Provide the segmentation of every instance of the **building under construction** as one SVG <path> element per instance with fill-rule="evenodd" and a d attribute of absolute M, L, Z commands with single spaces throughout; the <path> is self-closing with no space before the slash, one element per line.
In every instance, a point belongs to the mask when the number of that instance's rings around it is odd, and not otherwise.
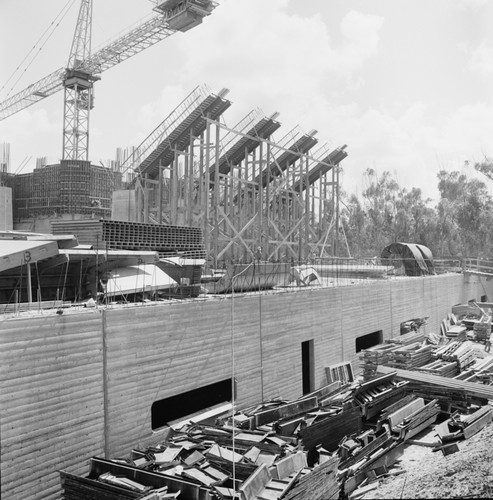
<path fill-rule="evenodd" d="M 316 130 L 282 129 L 280 115 L 255 109 L 233 126 L 227 126 L 223 115 L 232 106 L 227 89 L 213 92 L 205 86 L 196 87 L 136 148 L 110 168 L 91 164 L 88 158 L 88 128 L 93 86 L 100 73 L 174 33 L 196 27 L 216 6 L 211 0 L 170 0 L 154 2 L 157 15 L 92 55 L 88 49 L 92 1 L 83 0 L 69 64 L 0 105 L 0 119 L 63 89 L 65 93 L 63 161 L 55 165 L 39 164 L 32 174 L 13 175 L 1 166 L 0 207 L 13 203 L 14 231 L 0 229 L 0 435 L 1 497 L 8 499 L 60 499 L 60 474 L 87 474 L 87 457 L 115 458 L 121 465 L 129 449 L 153 447 L 167 439 L 176 425 L 204 410 L 230 412 L 275 400 L 296 399 L 325 388 L 331 374 L 350 362 L 357 376 L 360 352 L 401 337 L 403 325 L 427 317 L 427 333 L 439 334 L 452 305 L 487 301 L 493 296 L 490 265 L 465 266 L 435 274 L 431 258 L 416 245 L 400 245 L 385 252 L 385 262 L 333 269 L 324 258 L 346 254 L 339 216 L 339 172 L 347 149 L 318 142 Z M 194 480 L 181 480 L 184 492 L 165 497 L 199 500 L 237 499 L 237 494 L 213 495 Z M 197 269 L 230 267 L 222 274 L 201 279 Z M 397 274 L 405 255 L 413 259 L 406 276 Z M 258 474 L 268 469 L 251 461 L 239 464 Z M 236 488 L 235 471 L 223 484 Z M 133 492 L 124 491 L 122 498 L 141 498 Z M 359 408 L 350 408 L 360 423 Z M 274 444 L 255 444 L 271 450 Z M 250 491 L 247 500 L 260 498 Z M 317 262 L 318 268 L 302 264 Z"/>
<path fill-rule="evenodd" d="M 76 225 L 71 227 L 68 221 L 79 219 L 103 219 L 202 228 L 210 264 L 215 267 L 225 262 L 250 262 L 254 256 L 266 260 L 301 261 L 338 254 L 337 242 L 339 238 L 338 203 L 339 164 L 347 155 L 345 147 L 335 148 L 318 144 L 315 130 L 305 133 L 298 126 L 283 134 L 277 113 L 267 117 L 257 108 L 231 128 L 223 124 L 223 113 L 233 104 L 226 97 L 228 91 L 224 89 L 216 94 L 203 85 L 192 91 L 114 171 L 83 160 L 63 160 L 58 164 L 36 168 L 33 173 L 11 177 L 9 182 L 13 190 L 15 228 L 51 232 L 46 221 L 65 221 L 64 231 L 77 234 Z M 131 178 L 122 190 L 122 176 L 127 178 Z"/>

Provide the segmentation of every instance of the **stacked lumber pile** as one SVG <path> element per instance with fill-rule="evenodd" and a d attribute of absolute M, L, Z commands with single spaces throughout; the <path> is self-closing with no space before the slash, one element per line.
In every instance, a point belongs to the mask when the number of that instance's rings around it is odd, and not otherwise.
<path fill-rule="evenodd" d="M 386 366 L 392 366 L 404 369 L 411 369 L 425 365 L 432 359 L 432 353 L 434 349 L 434 345 L 424 345 L 420 342 L 416 342 L 407 345 L 397 346 L 388 353 L 388 359 L 385 363 Z"/>
<path fill-rule="evenodd" d="M 437 359 L 441 359 L 448 362 L 455 362 L 459 370 L 463 371 L 475 364 L 478 359 L 485 357 L 484 350 L 477 344 L 471 341 L 466 341 L 462 342 L 458 341 L 452 341 L 442 347 L 440 347 L 434 352 L 433 357 Z"/>
<path fill-rule="evenodd" d="M 394 347 L 393 345 L 385 344 L 380 344 L 367 349 L 363 349 L 359 354 L 360 364 L 362 371 L 363 378 L 366 380 L 373 378 L 377 371 L 377 367 L 380 365 L 384 365 L 389 359 L 389 354 Z"/>
<path fill-rule="evenodd" d="M 393 366 L 397 368 L 412 369 L 426 364 L 431 360 L 434 347 L 439 341 L 437 336 L 432 337 L 431 342 L 428 338 L 431 334 L 425 335 L 424 333 L 412 331 L 403 335 L 386 340 L 385 343 L 362 350 L 359 356 L 363 379 L 368 380 L 374 377 L 377 371 L 378 365 Z"/>
<path fill-rule="evenodd" d="M 440 359 L 432 362 L 428 364 L 418 368 L 415 370 L 424 373 L 428 373 L 444 377 L 453 377 L 458 373 L 459 369 L 458 365 L 456 361 L 445 361 Z"/>
<path fill-rule="evenodd" d="M 493 356 L 486 356 L 482 359 L 477 359 L 475 363 L 471 366 L 471 370 L 477 373 L 493 372 Z"/>
<path fill-rule="evenodd" d="M 423 342 L 425 339 L 425 334 L 421 332 L 417 331 L 411 331 L 411 332 L 401 335 L 397 337 L 394 337 L 385 341 L 386 343 L 402 345 L 406 345 Z"/>
<path fill-rule="evenodd" d="M 393 369 L 382 365 L 379 369 L 380 374 L 395 374 L 398 380 L 402 379 L 408 381 L 408 391 L 419 395 L 423 394 L 425 399 L 437 399 L 444 402 L 450 402 L 457 405 L 460 404 L 465 406 L 476 403 L 485 405 L 487 401 L 493 399 L 493 387 L 477 383 L 449 378 L 413 371 Z"/>
<path fill-rule="evenodd" d="M 451 339 L 460 340 L 465 340 L 467 335 L 467 330 L 466 326 L 460 325 L 451 325 L 446 329 L 445 334 L 446 337 Z"/>
<path fill-rule="evenodd" d="M 460 341 L 451 341 L 446 344 L 436 349 L 433 355 L 434 359 L 443 359 L 449 361 L 454 361 L 453 357 L 456 349 L 462 344 Z"/>
<path fill-rule="evenodd" d="M 473 330 L 476 339 L 480 341 L 484 341 L 488 339 L 491 333 L 491 317 L 487 316 L 482 316 L 480 320 L 474 323 Z"/>

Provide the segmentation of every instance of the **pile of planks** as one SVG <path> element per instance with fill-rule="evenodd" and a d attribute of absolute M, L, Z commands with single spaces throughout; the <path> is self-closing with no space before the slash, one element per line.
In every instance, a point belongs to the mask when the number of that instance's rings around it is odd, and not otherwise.
<path fill-rule="evenodd" d="M 467 336 L 467 329 L 465 326 L 461 325 L 452 325 L 447 328 L 445 332 L 445 336 L 450 339 L 463 340 L 465 340 Z"/>
<path fill-rule="evenodd" d="M 415 370 L 424 373 L 428 373 L 444 377 L 452 377 L 456 375 L 459 370 L 458 365 L 456 361 L 450 361 L 452 362 L 441 360 L 436 360 L 428 364 L 418 368 Z"/>
<path fill-rule="evenodd" d="M 61 471 L 64 500 L 84 500 L 92 498 L 155 500 L 187 499 L 214 500 L 300 500 L 308 498 L 315 500 L 338 499 L 340 495 L 349 496 L 360 486 L 385 474 L 401 455 L 405 442 L 435 422 L 441 409 L 462 406 L 461 413 L 454 413 L 446 424 L 437 431 L 445 442 L 456 436 L 468 437 L 492 420 L 492 410 L 482 398 L 493 399 L 493 388 L 409 371 L 380 367 L 385 372 L 366 382 L 355 382 L 349 387 L 336 381 L 295 401 L 272 400 L 217 418 L 209 423 L 184 423 L 178 428 L 171 428 L 164 442 L 141 449 L 135 447 L 126 458 L 91 458 L 89 476 L 83 477 Z M 467 412 L 472 400 L 482 400 L 473 412 Z"/>
<path fill-rule="evenodd" d="M 477 344 L 471 341 L 466 341 L 462 342 L 458 341 L 453 341 L 437 349 L 434 354 L 433 357 L 437 359 L 442 359 L 451 362 L 456 362 L 461 371 L 466 369 L 473 364 L 474 364 L 478 357 L 483 357 L 483 350 L 478 348 Z"/>
<path fill-rule="evenodd" d="M 420 332 L 416 332 L 412 331 L 403 335 L 386 340 L 385 343 L 362 350 L 359 356 L 363 378 L 366 380 L 373 378 L 377 371 L 377 366 L 380 365 L 406 369 L 411 369 L 425 365 L 431 360 L 433 351 L 435 346 L 433 342 L 429 342 L 427 336 Z"/>
<path fill-rule="evenodd" d="M 480 341 L 484 341 L 488 339 L 491 333 L 491 317 L 487 316 L 483 316 L 478 322 L 474 323 L 473 330 L 476 339 Z"/>
<path fill-rule="evenodd" d="M 432 374 L 423 373 L 418 371 L 398 370 L 383 366 L 378 368 L 381 374 L 389 374 L 394 373 L 398 379 L 406 380 L 408 383 L 408 391 L 421 396 L 429 400 L 432 398 L 437 399 L 444 405 L 448 403 L 459 406 L 466 406 L 472 404 L 486 404 L 487 401 L 493 399 L 493 387 L 472 382 L 443 377 Z"/>
<path fill-rule="evenodd" d="M 477 373 L 493 372 L 493 356 L 489 356 L 482 359 L 477 359 L 475 363 L 471 366 L 471 370 L 475 371 Z"/>
<path fill-rule="evenodd" d="M 425 339 L 425 334 L 421 332 L 411 331 L 411 332 L 401 335 L 397 337 L 393 337 L 385 341 L 387 343 L 399 345 L 407 345 L 417 343 L 422 343 Z"/>
<path fill-rule="evenodd" d="M 425 365 L 432 359 L 432 354 L 434 347 L 433 345 L 424 345 L 420 342 L 417 342 L 402 346 L 397 346 L 390 351 L 389 352 L 388 359 L 385 363 L 386 366 L 391 366 L 404 369 L 411 369 Z"/>
<path fill-rule="evenodd" d="M 216 420 L 215 424 L 185 423 L 181 428 L 171 431 L 164 442 L 144 449 L 133 449 L 128 457 L 109 460 L 93 458 L 89 477 L 79 477 L 63 472 L 61 474 L 65 500 L 78 500 L 96 498 L 161 500 L 170 497 L 162 496 L 181 493 L 180 498 L 261 500 L 292 499 L 304 498 L 303 491 L 309 491 L 312 499 L 338 499 L 340 488 L 337 471 L 339 460 L 336 450 L 344 435 L 361 431 L 362 417 L 360 408 L 351 401 L 351 391 L 340 387 L 341 383 L 337 381 L 296 401 L 272 401 Z M 334 452 L 317 459 L 316 447 L 321 444 Z"/>
<path fill-rule="evenodd" d="M 359 355 L 360 363 L 360 367 L 362 370 L 363 379 L 367 380 L 373 378 L 377 371 L 377 367 L 380 365 L 385 365 L 389 359 L 389 354 L 395 346 L 387 344 L 380 344 L 370 348 L 362 350 Z"/>

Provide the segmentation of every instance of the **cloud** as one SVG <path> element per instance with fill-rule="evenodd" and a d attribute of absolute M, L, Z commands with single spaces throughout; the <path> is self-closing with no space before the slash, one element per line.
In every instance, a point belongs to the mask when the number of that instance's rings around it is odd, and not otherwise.
<path fill-rule="evenodd" d="M 377 54 L 379 39 L 379 32 L 383 25 L 384 19 L 378 16 L 366 14 L 353 10 L 344 16 L 341 22 L 341 30 L 345 41 L 338 56 L 340 66 L 345 67 L 349 70 L 354 70 L 358 68 L 368 59 Z"/>
<path fill-rule="evenodd" d="M 440 169 L 460 170 L 467 159 L 473 163 L 487 156 L 491 156 L 493 151 L 493 139 L 490 133 L 493 127 L 493 106 L 480 102 L 459 107 L 447 115 L 435 118 L 423 102 L 417 101 L 399 112 L 389 112 L 379 109 L 370 109 L 363 111 L 355 103 L 342 105 L 331 110 L 331 121 L 337 125 L 337 132 L 344 138 L 348 145 L 348 157 L 343 162 L 342 186 L 346 192 L 360 194 L 364 188 L 363 172 L 368 168 L 374 168 L 380 173 L 389 170 L 402 187 L 409 189 L 413 187 L 421 188 L 425 197 L 437 199 L 437 174 Z"/>
<path fill-rule="evenodd" d="M 493 73 L 493 47 L 488 46 L 483 42 L 481 44 L 473 49 L 469 49 L 468 51 L 470 59 L 469 64 L 469 69 L 484 74 L 489 74 Z"/>
<path fill-rule="evenodd" d="M 179 39 L 179 70 L 173 73 L 174 87 L 190 91 L 196 84 L 207 83 L 216 92 L 225 87 L 230 89 L 229 97 L 234 104 L 224 117 L 230 127 L 253 109 L 259 107 L 268 115 L 279 111 L 284 133 L 297 124 L 307 130 L 318 127 L 325 122 L 324 115 L 330 112 L 332 100 L 341 98 L 341 89 L 334 82 L 344 82 L 342 93 L 365 86 L 360 71 L 368 60 L 378 54 L 379 34 L 384 18 L 351 10 L 341 19 L 338 40 L 334 41 L 327 24 L 320 14 L 304 16 L 291 12 L 288 0 L 224 0 L 204 24 Z M 148 104 L 140 110 L 139 120 L 152 115 L 160 105 L 159 101 Z M 170 78 L 164 66 L 153 76 L 158 79 Z M 167 84 L 162 92 L 170 88 Z"/>
<path fill-rule="evenodd" d="M 455 6 L 457 8 L 462 10 L 466 9 L 473 8 L 477 9 L 482 7 L 488 3 L 488 0 L 456 0 L 453 2 L 451 2 L 451 6 Z"/>

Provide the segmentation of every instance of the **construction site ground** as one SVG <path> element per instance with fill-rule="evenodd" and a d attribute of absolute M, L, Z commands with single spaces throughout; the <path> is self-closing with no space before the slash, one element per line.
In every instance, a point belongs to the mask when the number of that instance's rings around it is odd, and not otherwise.
<path fill-rule="evenodd" d="M 375 499 L 462 498 L 493 498 L 493 475 L 492 471 L 493 455 L 493 424 L 489 424 L 470 439 L 457 442 L 460 450 L 455 453 L 445 456 L 439 451 L 433 451 L 433 444 L 438 444 L 438 439 L 433 429 L 427 429 L 413 440 L 421 443 L 408 445 L 389 476 L 380 480 L 377 488 L 360 497 L 368 500 Z"/>

